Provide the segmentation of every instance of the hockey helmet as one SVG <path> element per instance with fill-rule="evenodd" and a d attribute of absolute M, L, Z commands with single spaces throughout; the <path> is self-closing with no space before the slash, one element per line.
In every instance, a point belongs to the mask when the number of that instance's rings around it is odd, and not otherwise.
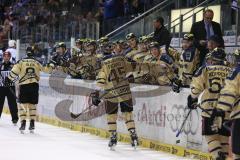
<path fill-rule="evenodd" d="M 27 47 L 26 51 L 26 55 L 29 56 L 33 56 L 34 54 L 35 47 L 34 46 L 30 46 L 28 47 Z"/>
<path fill-rule="evenodd" d="M 56 46 L 56 48 L 61 48 L 59 47 L 64 48 L 66 49 L 66 44 L 63 42 L 59 42 Z"/>
<path fill-rule="evenodd" d="M 105 43 L 109 42 L 109 38 L 105 36 L 106 37 L 101 37 L 98 41 L 99 44 Z"/>
<path fill-rule="evenodd" d="M 152 48 L 160 48 L 160 46 L 158 42 L 151 42 L 149 46 L 150 50 Z"/>
<path fill-rule="evenodd" d="M 83 44 L 84 43 L 84 39 L 78 39 L 74 42 L 77 44 Z"/>
<path fill-rule="evenodd" d="M 188 34 L 184 34 L 183 39 L 184 40 L 193 41 L 194 39 L 194 35 L 190 33 L 186 33 Z"/>
<path fill-rule="evenodd" d="M 147 36 L 141 36 L 139 39 L 139 43 L 145 43 L 149 41 L 149 37 Z"/>
<path fill-rule="evenodd" d="M 214 61 L 224 61 L 226 57 L 226 53 L 225 53 L 224 49 L 219 48 L 215 48 L 213 51 L 207 54 L 206 59 L 210 59 Z"/>
<path fill-rule="evenodd" d="M 16 46 L 16 41 L 14 40 L 9 40 L 8 45 L 9 47 L 13 47 Z"/>
<path fill-rule="evenodd" d="M 129 40 L 133 38 L 136 38 L 136 35 L 134 33 L 130 33 L 126 35 L 126 40 Z"/>

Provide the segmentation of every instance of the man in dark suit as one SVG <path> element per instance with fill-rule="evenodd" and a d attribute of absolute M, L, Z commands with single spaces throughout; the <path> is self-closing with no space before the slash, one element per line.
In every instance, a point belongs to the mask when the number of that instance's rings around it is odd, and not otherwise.
<path fill-rule="evenodd" d="M 195 45 L 200 51 L 201 52 L 200 57 L 200 63 L 201 65 L 204 63 L 205 57 L 208 52 L 207 46 L 207 42 L 210 37 L 215 35 L 215 36 L 219 37 L 221 43 L 220 44 L 220 45 L 223 49 L 224 45 L 224 41 L 222 37 L 222 33 L 220 24 L 211 20 L 213 20 L 214 12 L 210 9 L 206 9 L 203 15 L 203 20 L 195 23 L 193 24 L 190 32 L 194 35 L 195 39 Z"/>
<path fill-rule="evenodd" d="M 155 19 L 154 22 L 154 29 L 155 27 L 154 35 L 153 37 L 154 41 L 158 42 L 160 46 L 161 46 L 165 45 L 167 49 L 169 47 L 171 40 L 171 36 L 168 30 L 165 28 L 164 23 L 164 19 L 161 17 L 159 17 Z"/>

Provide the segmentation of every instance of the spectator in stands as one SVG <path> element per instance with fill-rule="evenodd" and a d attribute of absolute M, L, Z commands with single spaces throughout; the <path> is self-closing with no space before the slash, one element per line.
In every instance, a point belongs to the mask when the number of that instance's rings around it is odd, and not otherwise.
<path fill-rule="evenodd" d="M 221 28 L 219 23 L 213 21 L 214 12 L 210 9 L 207 9 L 203 14 L 203 20 L 198 22 L 194 23 L 191 28 L 191 33 L 194 35 L 195 39 L 195 43 L 196 47 L 200 50 L 200 65 L 204 64 L 205 58 L 206 55 L 208 51 L 207 46 L 207 42 L 211 36 L 215 35 L 219 37 L 221 42 L 219 46 L 224 47 L 224 41 L 223 41 Z"/>
<path fill-rule="evenodd" d="M 100 0 L 100 6 L 103 6 L 104 8 L 104 19 L 108 19 L 117 17 L 117 13 L 118 15 L 117 10 L 118 12 L 117 6 L 118 8 L 117 3 L 118 5 L 117 0 L 107 0 L 104 2 L 103 2 Z"/>
<path fill-rule="evenodd" d="M 153 40 L 159 43 L 160 47 L 161 46 L 165 45 L 166 49 L 168 49 L 171 42 L 171 36 L 168 30 L 165 28 L 164 23 L 164 19 L 161 17 L 159 17 L 155 19 L 154 22 L 154 26 L 155 30 L 154 33 Z"/>
<path fill-rule="evenodd" d="M 14 64 L 18 61 L 17 58 L 16 42 L 15 40 L 14 40 L 9 40 L 8 45 L 8 49 L 5 51 L 11 53 L 11 57 L 10 62 Z"/>

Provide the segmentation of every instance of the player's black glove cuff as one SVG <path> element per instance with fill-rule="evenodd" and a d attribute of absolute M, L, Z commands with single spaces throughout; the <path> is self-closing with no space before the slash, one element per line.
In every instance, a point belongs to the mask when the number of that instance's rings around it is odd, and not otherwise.
<path fill-rule="evenodd" d="M 225 111 L 224 111 L 220 109 L 214 108 L 212 112 L 211 119 L 214 119 L 216 117 L 222 117 L 224 120 L 225 115 Z"/>
<path fill-rule="evenodd" d="M 197 108 L 198 98 L 192 98 L 190 94 L 187 99 L 187 105 L 189 109 L 196 109 Z"/>
<path fill-rule="evenodd" d="M 101 101 L 99 97 L 99 91 L 94 91 L 96 92 L 91 93 L 92 100 L 92 104 L 96 106 L 98 106 Z"/>
<path fill-rule="evenodd" d="M 182 81 L 177 78 L 173 78 L 172 81 L 171 86 L 172 84 L 172 90 L 177 93 L 181 92 L 180 91 L 181 86 L 182 88 Z"/>

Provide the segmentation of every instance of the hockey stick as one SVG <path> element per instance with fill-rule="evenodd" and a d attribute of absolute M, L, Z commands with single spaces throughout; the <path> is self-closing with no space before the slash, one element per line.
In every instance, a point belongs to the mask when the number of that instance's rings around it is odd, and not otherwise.
<path fill-rule="evenodd" d="M 192 109 L 190 109 L 186 117 L 181 126 L 180 130 L 177 132 L 176 137 L 180 137 L 179 136 L 182 132 L 187 120 L 190 115 L 190 114 L 192 111 Z M 177 143 L 181 142 L 179 141 L 181 140 L 177 140 Z"/>
<path fill-rule="evenodd" d="M 89 110 L 89 108 L 93 107 L 91 106 L 96 106 L 92 104 L 93 105 L 91 105 L 85 109 L 80 113 L 79 114 L 75 114 L 71 112 L 70 113 L 71 118 L 75 119 L 78 118 L 84 113 Z M 101 99 L 107 94 L 111 92 L 104 92 L 101 96 L 97 97 L 96 98 L 101 101 Z M 125 80 L 128 80 L 128 77 L 125 77 L 124 79 L 119 82 L 121 82 Z M 126 103 L 124 102 L 120 102 L 126 105 L 126 106 L 130 106 Z M 111 93 L 112 94 L 117 95 L 113 93 L 115 92 Z M 115 87 L 112 88 L 115 89 Z"/>
<path fill-rule="evenodd" d="M 71 112 L 70 113 L 71 118 L 75 119 L 79 117 L 84 113 L 89 110 L 89 108 L 93 107 L 94 106 L 96 105 L 92 104 L 90 106 L 85 109 L 80 113 L 79 114 L 75 114 Z M 96 99 L 100 100 L 109 92 L 106 92 L 99 97 Z"/>

